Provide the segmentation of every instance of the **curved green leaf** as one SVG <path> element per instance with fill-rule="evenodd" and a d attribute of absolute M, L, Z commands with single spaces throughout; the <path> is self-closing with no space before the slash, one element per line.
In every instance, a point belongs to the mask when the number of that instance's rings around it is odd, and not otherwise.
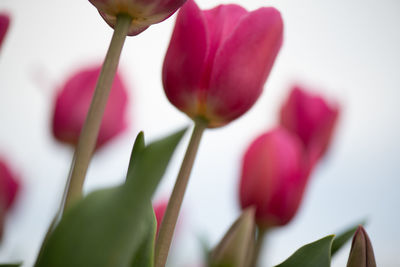
<path fill-rule="evenodd" d="M 133 176 L 129 174 L 133 171 L 132 170 L 133 166 L 140 154 L 144 151 L 145 147 L 145 143 L 144 134 L 143 132 L 140 132 L 137 136 L 134 143 L 130 158 L 127 174 L 127 178 Z"/>
<path fill-rule="evenodd" d="M 46 243 L 42 254 L 35 266 L 40 267 L 92 267 L 127 267 L 131 264 L 133 255 L 145 238 L 148 228 L 148 220 L 146 220 L 146 213 L 149 209 L 150 199 L 166 169 L 173 152 L 184 133 L 183 130 L 162 140 L 155 142 L 144 148 L 141 141 L 136 142 L 142 149 L 132 153 L 135 163 L 130 162 L 129 173 L 125 184 L 117 187 L 97 191 L 90 194 L 66 212 Z"/>
<path fill-rule="evenodd" d="M 335 235 L 330 235 L 312 243 L 307 244 L 299 249 L 291 256 L 287 260 L 280 264 L 275 267 L 330 267 L 331 257 L 331 251 L 332 243 Z"/>

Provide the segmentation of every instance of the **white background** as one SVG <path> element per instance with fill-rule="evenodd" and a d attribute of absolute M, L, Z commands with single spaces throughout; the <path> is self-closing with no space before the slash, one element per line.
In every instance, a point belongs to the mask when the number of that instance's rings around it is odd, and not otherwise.
<path fill-rule="evenodd" d="M 342 108 L 340 124 L 329 154 L 314 174 L 299 214 L 289 226 L 275 231 L 268 238 L 263 266 L 271 266 L 280 262 L 302 245 L 342 229 L 364 218 L 369 220 L 367 228 L 374 246 L 378 266 L 398 266 L 400 234 L 398 226 L 400 205 L 399 125 L 400 45 L 400 2 L 396 0 L 340 0 L 334 1 L 300 0 L 295 1 L 231 0 L 251 10 L 264 5 L 273 5 L 281 11 L 285 22 L 285 42 L 261 98 L 247 114 L 224 128 L 207 131 L 203 139 L 185 200 L 183 214 L 172 258 L 177 263 L 170 266 L 189 266 L 198 262 L 201 255 L 198 237 L 203 236 L 214 245 L 238 214 L 237 186 L 241 154 L 252 139 L 275 124 L 279 107 L 293 82 L 299 82 L 328 97 L 337 100 Z M 40 1 L 0 0 L 0 10 L 7 10 L 12 16 L 12 24 L 0 54 L 0 154 L 8 160 L 21 177 L 22 189 L 14 210 L 7 220 L 7 232 L 0 251 L 0 261 L 25 260 L 28 267 L 33 261 L 42 237 L 58 203 L 70 162 L 72 151 L 52 139 L 49 124 L 54 93 L 70 74 L 80 67 L 101 62 L 113 32 L 102 20 L 93 6 L 86 0 L 44 0 Z M 172 30 L 174 17 L 154 26 L 138 36 L 129 38 L 122 53 L 121 70 L 130 89 L 130 130 L 95 156 L 86 184 L 87 191 L 121 182 L 125 172 L 133 139 L 139 130 L 144 130 L 147 140 L 153 140 L 191 122 L 167 102 L 162 89 L 160 74 L 162 62 Z M 175 155 L 173 163 L 158 191 L 156 198 L 167 196 L 170 191 L 187 142 L 186 138 Z M 334 260 L 333 267 L 345 266 L 349 249 L 347 245 Z M 200 7 L 207 8 L 230 1 L 198 0 Z"/>

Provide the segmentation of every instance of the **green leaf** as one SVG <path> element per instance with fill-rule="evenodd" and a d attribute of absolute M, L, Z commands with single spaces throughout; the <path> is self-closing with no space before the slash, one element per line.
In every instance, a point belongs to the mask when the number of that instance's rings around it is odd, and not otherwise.
<path fill-rule="evenodd" d="M 127 174 L 127 178 L 131 176 L 130 174 L 132 171 L 133 166 L 140 154 L 144 151 L 145 147 L 145 143 L 144 134 L 143 132 L 140 132 L 136 138 L 133 147 L 130 158 Z"/>
<path fill-rule="evenodd" d="M 0 264 L 0 267 L 18 267 L 22 265 L 22 263 L 11 263 L 7 264 Z"/>
<path fill-rule="evenodd" d="M 148 210 L 146 213 L 146 220 L 148 226 L 146 230 L 146 237 L 142 241 L 138 250 L 136 251 L 130 266 L 133 267 L 154 267 L 154 251 L 156 234 L 157 228 L 157 224 L 156 219 L 153 208 L 151 203 L 148 203 Z"/>
<path fill-rule="evenodd" d="M 183 130 L 143 148 L 140 134 L 134 147 L 138 147 L 138 152 L 134 151 L 132 159 L 135 163 L 130 162 L 129 173 L 125 184 L 117 187 L 97 191 L 90 194 L 67 211 L 51 235 L 44 247 L 43 253 L 36 263 L 35 267 L 92 267 L 126 267 L 130 266 L 136 251 L 144 241 L 148 233 L 149 223 L 146 216 L 151 198 L 158 184 L 166 169 L 173 152 L 184 133 Z"/>
<path fill-rule="evenodd" d="M 348 241 L 353 237 L 359 225 L 365 225 L 365 221 L 362 221 L 362 222 L 355 225 L 341 233 L 336 236 L 333 242 L 332 247 L 331 254 L 332 256 Z"/>
<path fill-rule="evenodd" d="M 282 263 L 276 266 L 277 267 L 330 267 L 331 257 L 331 251 L 332 243 L 335 235 L 330 235 L 312 243 L 306 245 L 297 250 L 295 253 Z"/>

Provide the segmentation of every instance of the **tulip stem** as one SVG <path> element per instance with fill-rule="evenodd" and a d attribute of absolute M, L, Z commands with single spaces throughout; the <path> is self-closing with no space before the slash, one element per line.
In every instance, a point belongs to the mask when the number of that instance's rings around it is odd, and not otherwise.
<path fill-rule="evenodd" d="M 155 267 L 164 267 L 168 256 L 169 250 L 176 224 L 183 199 L 186 190 L 190 175 L 200 142 L 203 133 L 207 125 L 204 121 L 198 119 L 195 124 L 190 141 L 179 172 L 163 218 L 160 228 L 155 246 Z"/>
<path fill-rule="evenodd" d="M 252 258 L 252 262 L 251 267 L 256 267 L 260 259 L 261 252 L 264 244 L 267 231 L 268 228 L 262 227 L 258 227 L 258 231 L 256 243 L 253 256 Z"/>
<path fill-rule="evenodd" d="M 64 209 L 68 209 L 74 203 L 82 197 L 82 189 L 90 161 L 95 148 L 102 119 L 110 91 L 117 69 L 120 56 L 129 28 L 132 18 L 126 15 L 118 15 L 112 38 L 98 79 L 92 100 L 85 122 L 81 131 L 77 147 L 76 147 L 73 160 L 71 166 L 70 176 L 68 177 L 67 190 Z"/>

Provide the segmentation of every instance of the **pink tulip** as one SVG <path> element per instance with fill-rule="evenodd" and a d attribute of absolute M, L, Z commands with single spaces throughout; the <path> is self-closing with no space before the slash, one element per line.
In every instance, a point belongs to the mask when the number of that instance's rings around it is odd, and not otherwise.
<path fill-rule="evenodd" d="M 222 126 L 239 117 L 252 107 L 260 95 L 282 43 L 283 25 L 280 13 L 274 8 L 262 8 L 249 12 L 237 5 L 222 5 L 209 10 L 200 10 L 193 0 L 189 0 L 179 12 L 170 44 L 165 59 L 163 69 L 163 82 L 166 95 L 170 102 L 193 119 L 200 118 L 208 122 L 208 127 L 217 127 Z"/>
<path fill-rule="evenodd" d="M 3 226 L 7 213 L 15 201 L 17 193 L 19 188 L 19 184 L 15 174 L 11 172 L 5 161 L 0 158 L 0 241 L 1 239 L 3 230 Z"/>
<path fill-rule="evenodd" d="M 155 203 L 153 206 L 154 212 L 156 217 L 157 225 L 157 235 L 159 230 L 159 229 L 167 207 L 168 203 L 168 199 L 165 199 Z"/>
<path fill-rule="evenodd" d="M 259 226 L 264 227 L 280 226 L 288 223 L 295 215 L 301 202 L 304 190 L 308 180 L 308 166 L 303 154 L 303 147 L 300 140 L 281 126 L 263 134 L 253 141 L 247 150 L 243 158 L 242 165 L 240 187 L 240 202 L 242 209 L 252 206 L 256 207 L 256 221 Z"/>
<path fill-rule="evenodd" d="M 336 124 L 339 112 L 338 106 L 330 105 L 320 96 L 308 93 L 299 86 L 294 86 L 286 103 L 282 106 L 280 114 L 280 124 L 293 133 L 299 136 L 306 148 L 310 156 L 310 160 L 314 163 L 324 155 L 330 143 Z"/>
<path fill-rule="evenodd" d="M 66 143 L 76 146 L 87 114 L 98 77 L 100 73 L 100 66 L 80 70 L 68 79 L 56 96 L 52 125 L 53 134 L 57 140 Z M 102 121 L 97 142 L 96 148 L 100 147 L 119 134 L 126 129 L 127 124 L 125 119 L 127 104 L 127 91 L 118 73 L 114 80 Z"/>
<path fill-rule="evenodd" d="M 98 10 L 103 19 L 112 27 L 114 27 L 116 22 L 116 17 L 120 14 L 125 14 L 130 16 L 133 18 L 128 35 L 136 35 L 147 29 L 150 25 L 158 23 L 166 19 L 174 13 L 178 8 L 184 4 L 186 0 L 151 0 L 153 1 L 145 0 L 89 0 Z"/>
<path fill-rule="evenodd" d="M 10 19 L 8 14 L 4 13 L 0 13 L 0 49 L 2 44 L 8 29 L 10 23 Z"/>

